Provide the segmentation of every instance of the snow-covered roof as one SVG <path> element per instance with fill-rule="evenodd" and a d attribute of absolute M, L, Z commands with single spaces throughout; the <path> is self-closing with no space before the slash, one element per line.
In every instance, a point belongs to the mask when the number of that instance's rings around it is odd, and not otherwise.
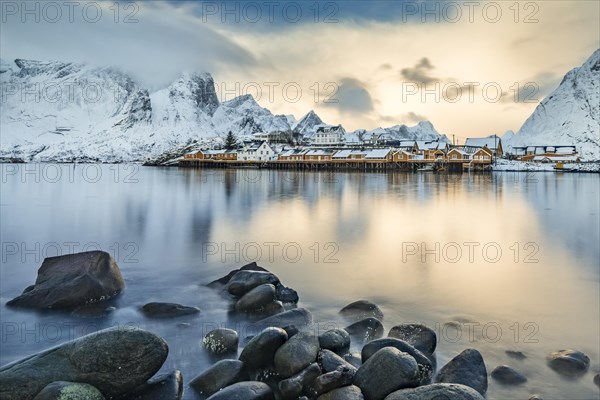
<path fill-rule="evenodd" d="M 556 153 L 559 154 L 574 154 L 575 152 L 575 147 L 560 147 L 556 149 Z"/>
<path fill-rule="evenodd" d="M 465 142 L 465 147 L 482 147 L 486 146 L 490 149 L 495 150 L 501 142 L 501 138 L 495 135 L 492 135 L 487 137 L 481 138 L 467 138 Z"/>
<path fill-rule="evenodd" d="M 532 161 L 540 161 L 547 160 L 555 162 L 576 162 L 578 157 L 574 156 L 535 156 Z"/>
<path fill-rule="evenodd" d="M 332 150 L 324 149 L 313 149 L 315 150 L 310 150 L 305 154 L 308 156 L 316 156 L 331 155 L 333 151 Z"/>
<path fill-rule="evenodd" d="M 407 140 L 405 141 L 400 141 L 399 147 L 405 148 L 408 147 L 414 147 L 416 143 L 416 141 L 412 140 Z"/>
<path fill-rule="evenodd" d="M 462 155 L 468 155 L 470 154 L 462 150 L 454 148 L 455 149 L 451 149 L 450 152 L 457 152 Z"/>
<path fill-rule="evenodd" d="M 352 150 L 340 150 L 333 155 L 333 158 L 338 158 L 342 159 L 344 158 L 348 158 L 352 152 Z"/>
<path fill-rule="evenodd" d="M 365 158 L 370 159 L 384 159 L 391 151 L 390 147 L 386 149 L 376 149 L 372 150 L 366 154 Z"/>

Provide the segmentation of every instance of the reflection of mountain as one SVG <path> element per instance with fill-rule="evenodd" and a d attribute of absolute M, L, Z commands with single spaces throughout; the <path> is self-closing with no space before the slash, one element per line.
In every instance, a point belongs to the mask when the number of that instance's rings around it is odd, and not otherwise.
<path fill-rule="evenodd" d="M 560 175 L 541 173 L 526 177 L 528 182 L 521 184 L 523 188 L 522 193 L 537 214 L 536 219 L 553 241 L 569 250 L 574 258 L 583 260 L 596 266 L 595 272 L 598 273 L 597 267 L 600 256 L 600 250 L 598 246 L 600 239 L 600 220 L 598 202 L 598 195 L 600 191 L 600 181 L 595 174 Z M 511 178 L 507 177 L 504 185 L 512 183 Z"/>

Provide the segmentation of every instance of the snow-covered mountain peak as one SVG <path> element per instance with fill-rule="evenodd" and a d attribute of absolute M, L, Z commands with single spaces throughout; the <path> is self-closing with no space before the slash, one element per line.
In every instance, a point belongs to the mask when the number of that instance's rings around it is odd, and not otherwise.
<path fill-rule="evenodd" d="M 312 109 L 303 117 L 297 122 L 295 126 L 293 126 L 293 130 L 305 136 L 309 136 L 313 135 L 316 131 L 317 127 L 321 125 L 327 125 Z"/>
<path fill-rule="evenodd" d="M 591 160 L 600 160 L 600 49 L 597 49 L 583 65 L 568 72 L 563 79 L 558 87 L 537 106 L 533 113 L 525 122 L 517 134 L 507 144 L 511 146 L 546 145 L 576 145 L 582 159 Z"/>

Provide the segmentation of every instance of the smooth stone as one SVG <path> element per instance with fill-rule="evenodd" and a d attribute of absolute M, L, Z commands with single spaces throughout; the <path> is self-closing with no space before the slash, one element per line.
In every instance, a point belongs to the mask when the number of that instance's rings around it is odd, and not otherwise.
<path fill-rule="evenodd" d="M 236 383 L 210 396 L 207 400 L 274 400 L 275 398 L 272 390 L 266 383 L 253 381 L 251 382 L 242 382 Z"/>
<path fill-rule="evenodd" d="M 189 383 L 190 387 L 202 394 L 209 396 L 226 387 L 242 381 L 247 380 L 247 375 L 244 370 L 244 362 L 237 360 L 221 360 L 214 364 L 192 379 Z"/>
<path fill-rule="evenodd" d="M 85 383 L 92 385 L 102 392 L 105 397 L 116 397 L 125 394 L 142 385 L 160 369 L 167 357 L 168 351 L 167 343 L 157 335 L 140 329 L 111 328 L 93 333 L 14 362 L 0 368 L 0 397 L 4 400 L 31 400 L 47 385 L 58 380 Z"/>
<path fill-rule="evenodd" d="M 273 364 L 276 351 L 289 339 L 286 331 L 280 328 L 274 327 L 270 327 L 262 331 L 248 342 L 248 343 L 243 349 L 238 359 L 243 362 L 250 371 L 252 371 L 262 367 L 266 367 Z"/>
<path fill-rule="evenodd" d="M 88 384 L 83 383 L 60 381 L 53 382 L 44 387 L 34 398 L 34 400 L 105 400 L 105 398 L 99 390 L 93 386 Z"/>
<path fill-rule="evenodd" d="M 360 365 L 359 363 L 358 367 L 348 362 L 335 353 L 329 350 L 321 350 L 318 355 L 318 360 L 319 364 L 324 372 L 328 373 L 336 370 L 340 368 L 347 368 L 355 372 Z"/>
<path fill-rule="evenodd" d="M 350 364 L 356 368 L 358 368 L 362 365 L 362 361 L 361 354 L 357 353 L 351 353 L 344 355 L 343 359 Z"/>
<path fill-rule="evenodd" d="M 275 370 L 283 377 L 287 378 L 301 371 L 316 360 L 319 349 L 319 344 L 317 336 L 306 332 L 299 332 L 285 343 L 276 351 L 274 359 Z"/>
<path fill-rule="evenodd" d="M 527 357 L 524 353 L 520 351 L 506 350 L 505 353 L 510 357 L 518 360 L 522 360 L 527 358 Z"/>
<path fill-rule="evenodd" d="M 576 376 L 584 374 L 588 369 L 590 364 L 590 360 L 588 356 L 582 352 L 570 349 L 560 350 L 555 352 L 551 352 L 547 357 L 547 362 L 550 368 L 560 374 L 568 376 Z"/>
<path fill-rule="evenodd" d="M 285 287 L 280 283 L 276 285 L 276 298 L 277 300 L 287 304 L 295 304 L 299 302 L 299 297 L 298 292 L 291 288 Z"/>
<path fill-rule="evenodd" d="M 348 319 L 353 321 L 357 321 L 365 319 L 370 317 L 374 318 L 378 320 L 383 320 L 384 314 L 376 304 L 372 302 L 365 300 L 360 300 L 347 305 L 340 310 L 339 314 Z"/>
<path fill-rule="evenodd" d="M 258 286 L 265 284 L 271 284 L 275 285 L 279 283 L 279 279 L 273 274 L 269 272 L 242 270 L 233 275 L 227 284 L 227 291 L 231 294 L 238 297 L 242 296 Z"/>
<path fill-rule="evenodd" d="M 480 352 L 474 349 L 466 349 L 447 363 L 439 372 L 435 380 L 436 383 L 453 383 L 460 384 L 471 387 L 484 396 L 488 388 L 487 370 L 483 358 Z"/>
<path fill-rule="evenodd" d="M 284 328 L 290 326 L 294 326 L 297 328 L 312 324 L 312 314 L 306 308 L 298 308 L 289 310 L 258 321 L 253 325 L 264 328 L 269 327 L 275 327 Z"/>
<path fill-rule="evenodd" d="M 515 369 L 509 366 L 504 365 L 500 365 L 495 368 L 491 373 L 491 377 L 498 381 L 499 383 L 507 385 L 516 385 L 524 383 L 528 380 L 522 373 Z"/>
<path fill-rule="evenodd" d="M 228 274 L 209 283 L 207 286 L 212 287 L 216 287 L 226 285 L 236 273 L 243 270 L 248 271 L 253 271 L 270 272 L 262 267 L 258 266 L 256 262 L 252 262 L 241 267 L 242 268 L 232 270 Z"/>
<path fill-rule="evenodd" d="M 181 400 L 183 393 L 183 377 L 180 371 L 176 370 L 171 373 L 159 375 L 151 379 L 145 384 L 138 388 L 132 393 L 125 396 L 122 400 Z"/>
<path fill-rule="evenodd" d="M 543 400 L 543 399 L 540 395 L 534 394 L 535 395 L 531 395 L 528 399 L 529 400 Z"/>
<path fill-rule="evenodd" d="M 284 312 L 285 310 L 283 303 L 280 301 L 276 300 L 262 307 L 256 314 L 260 317 L 265 318 Z"/>
<path fill-rule="evenodd" d="M 596 385 L 600 388 L 600 373 L 598 373 L 594 376 L 593 380 Z"/>
<path fill-rule="evenodd" d="M 385 398 L 385 400 L 485 400 L 485 398 L 479 393 L 470 387 L 458 384 L 438 383 L 434 384 L 422 386 L 416 388 L 399 390 L 392 393 Z"/>
<path fill-rule="evenodd" d="M 388 347 L 395 348 L 402 352 L 408 353 L 410 355 L 416 360 L 419 368 L 420 385 L 425 385 L 430 383 L 434 372 L 434 368 L 430 359 L 424 354 L 409 344 L 399 339 L 391 338 L 381 338 L 373 341 L 365 345 L 362 350 L 361 355 L 363 364 L 379 350 Z"/>
<path fill-rule="evenodd" d="M 360 388 L 364 396 L 368 400 L 383 400 L 386 396 L 395 391 L 404 388 L 411 388 L 419 385 L 419 369 L 416 361 L 412 356 L 393 347 L 385 347 L 377 352 L 371 357 L 359 368 L 354 377 L 354 384 Z"/>
<path fill-rule="evenodd" d="M 319 336 L 319 344 L 322 349 L 330 350 L 336 353 L 341 354 L 345 354 L 349 349 L 351 344 L 351 340 L 350 336 L 346 330 L 340 329 L 336 328 L 336 329 L 329 330 L 320 335 Z"/>
<path fill-rule="evenodd" d="M 316 400 L 363 400 L 365 399 L 361 391 L 357 386 L 352 385 L 335 389 L 319 396 Z"/>
<path fill-rule="evenodd" d="M 320 375 L 322 371 L 317 363 L 311 363 L 308 367 L 291 377 L 280 381 L 278 387 L 280 392 L 285 399 L 296 399 L 303 393 L 314 397 L 314 380 Z"/>
<path fill-rule="evenodd" d="M 421 324 L 403 324 L 392 327 L 388 334 L 388 337 L 396 338 L 404 341 L 410 344 L 418 350 L 424 353 L 431 355 L 435 352 L 437 341 L 437 334 L 430 328 Z"/>
<path fill-rule="evenodd" d="M 185 306 L 180 304 L 174 303 L 155 302 L 151 302 L 144 305 L 140 310 L 145 316 L 153 318 L 166 318 L 183 316 L 196 314 L 200 312 L 200 309 L 196 307 Z"/>
<path fill-rule="evenodd" d="M 218 328 L 211 331 L 206 334 L 202 341 L 204 347 L 210 352 L 214 354 L 224 354 L 237 352 L 239 341 L 239 335 L 235 330 L 224 328 Z"/>
<path fill-rule="evenodd" d="M 378 320 L 374 318 L 367 318 L 349 325 L 345 329 L 351 336 L 356 337 L 365 342 L 382 337 L 384 333 L 384 329 L 382 323 Z"/>
<path fill-rule="evenodd" d="M 351 385 L 356 371 L 355 367 L 341 367 L 337 369 L 319 376 L 314 381 L 314 388 L 317 394 L 318 395 L 329 392 L 337 388 Z"/>
<path fill-rule="evenodd" d="M 244 294 L 235 304 L 235 310 L 239 312 L 247 312 L 258 311 L 270 303 L 274 302 L 276 293 L 275 285 L 270 284 L 264 284 L 256 287 Z"/>
<path fill-rule="evenodd" d="M 109 299 L 121 293 L 126 287 L 118 265 L 108 253 L 101 251 L 90 251 L 81 253 L 45 258 L 37 273 L 35 285 L 26 288 L 22 294 L 7 302 L 7 306 L 34 308 L 72 308 Z"/>

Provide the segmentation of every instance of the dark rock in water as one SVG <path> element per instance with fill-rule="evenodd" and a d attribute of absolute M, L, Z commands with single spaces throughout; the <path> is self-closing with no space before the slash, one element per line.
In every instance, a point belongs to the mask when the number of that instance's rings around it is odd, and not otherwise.
<path fill-rule="evenodd" d="M 360 389 L 356 386 L 352 385 L 339 388 L 326 393 L 319 396 L 317 400 L 363 400 L 365 399 Z"/>
<path fill-rule="evenodd" d="M 491 377 L 498 381 L 499 383 L 507 385 L 516 385 L 524 383 L 528 380 L 522 373 L 511 367 L 506 365 L 502 365 L 496 367 L 491 373 Z"/>
<path fill-rule="evenodd" d="M 317 363 L 312 363 L 297 374 L 287 379 L 280 381 L 278 386 L 280 392 L 285 399 L 296 399 L 303 393 L 313 397 L 315 392 L 314 387 L 314 380 L 321 374 L 321 370 Z"/>
<path fill-rule="evenodd" d="M 487 370 L 482 356 L 480 352 L 474 349 L 466 349 L 447 363 L 439 372 L 435 379 L 436 383 L 453 383 L 460 384 L 471 387 L 484 396 L 487 390 L 488 385 L 487 374 Z"/>
<path fill-rule="evenodd" d="M 224 328 L 218 328 L 207 333 L 202 342 L 204 347 L 210 352 L 214 354 L 221 354 L 236 353 L 238 348 L 239 336 L 235 330 Z"/>
<path fill-rule="evenodd" d="M 363 364 L 381 349 L 388 347 L 395 348 L 402 352 L 407 353 L 415 359 L 418 365 L 420 385 L 425 385 L 430 383 L 433 375 L 434 369 L 432 362 L 427 356 L 409 344 L 399 339 L 391 338 L 381 338 L 373 341 L 365 345 L 362 350 L 361 355 Z"/>
<path fill-rule="evenodd" d="M 285 311 L 283 303 L 280 301 L 274 301 L 264 306 L 260 309 L 256 315 L 265 318 L 281 313 Z"/>
<path fill-rule="evenodd" d="M 185 306 L 180 304 L 174 303 L 151 302 L 144 305 L 140 310 L 142 313 L 148 317 L 157 318 L 166 318 L 183 316 L 196 314 L 200 312 L 200 309 L 196 307 Z"/>
<path fill-rule="evenodd" d="M 58 382 L 53 382 L 44 387 L 34 398 L 34 400 L 82 400 L 80 399 L 89 400 L 105 400 L 105 398 L 99 390 L 89 384 L 63 381 L 56 381 Z"/>
<path fill-rule="evenodd" d="M 344 317 L 353 321 L 358 321 L 367 318 L 371 317 L 379 320 L 383 320 L 384 314 L 376 304 L 366 300 L 360 300 L 347 305 L 342 308 L 339 313 Z"/>
<path fill-rule="evenodd" d="M 505 353 L 510 357 L 518 360 L 522 360 L 528 357 L 524 354 L 524 353 L 520 351 L 506 350 Z"/>
<path fill-rule="evenodd" d="M 264 319 L 257 321 L 254 325 L 265 328 L 268 327 L 277 327 L 282 328 L 290 326 L 294 326 L 298 328 L 308 325 L 312 322 L 312 314 L 306 308 L 298 308 L 289 310 Z"/>
<path fill-rule="evenodd" d="M 267 328 L 251 339 L 241 352 L 239 358 L 246 366 L 248 370 L 253 371 L 259 368 L 268 366 L 273 364 L 276 351 L 288 340 L 288 336 L 285 330 L 280 328 L 272 327 L 271 328 Z"/>
<path fill-rule="evenodd" d="M 584 374 L 588 369 L 590 364 L 590 360 L 588 356 L 582 352 L 570 349 L 562 350 L 550 353 L 547 357 L 548 366 L 558 373 L 567 376 L 576 376 Z"/>
<path fill-rule="evenodd" d="M 145 384 L 138 388 L 133 392 L 123 397 L 121 400 L 181 400 L 183 393 L 183 378 L 180 371 L 173 371 L 172 373 L 166 374 L 162 374 L 151 379 Z"/>
<path fill-rule="evenodd" d="M 319 336 L 319 341 L 321 349 L 327 349 L 339 354 L 345 354 L 349 350 L 351 342 L 351 338 L 347 331 L 340 329 L 333 329 L 325 332 Z"/>
<path fill-rule="evenodd" d="M 534 394 L 532 395 L 527 399 L 530 400 L 544 400 L 540 395 Z"/>
<path fill-rule="evenodd" d="M 235 310 L 239 312 L 247 312 L 258 311 L 275 300 L 276 290 L 274 285 L 270 284 L 263 284 L 252 289 L 243 295 L 235 304 Z"/>
<path fill-rule="evenodd" d="M 45 258 L 39 270 L 35 284 L 27 288 L 22 294 L 6 303 L 9 306 L 35 308 L 73 308 L 87 304 L 107 300 L 119 294 L 126 287 L 118 266 L 108 253 L 100 251 L 90 251 L 76 254 Z"/>
<path fill-rule="evenodd" d="M 289 377 L 299 372 L 312 363 L 316 361 L 319 348 L 318 338 L 312 334 L 304 332 L 300 332 L 291 338 L 276 351 L 274 359 L 275 370 L 284 378 Z"/>
<path fill-rule="evenodd" d="M 254 271 L 269 272 L 269 271 L 257 265 L 256 262 L 252 262 L 238 269 L 232 270 L 226 275 L 222 277 L 207 284 L 207 286 L 212 287 L 216 287 L 220 285 L 226 285 L 234 275 L 238 272 L 243 270 L 246 271 Z"/>
<path fill-rule="evenodd" d="M 289 325 L 291 326 L 286 326 L 282 328 L 287 332 L 288 336 L 288 339 L 296 335 L 299 331 L 299 329 L 294 325 Z"/>
<path fill-rule="evenodd" d="M 227 284 L 227 291 L 234 296 L 242 296 L 260 285 L 267 284 L 277 285 L 279 283 L 279 279 L 273 274 L 269 272 L 255 271 L 247 271 L 240 271 L 233 275 Z"/>
<path fill-rule="evenodd" d="M 234 384 L 210 396 L 207 400 L 274 400 L 275 398 L 273 392 L 269 386 L 262 382 L 254 382 L 242 382 Z"/>
<path fill-rule="evenodd" d="M 367 318 L 349 325 L 345 329 L 350 335 L 366 342 L 375 339 L 379 338 L 383 336 L 384 330 L 382 323 L 378 320 L 374 318 Z"/>
<path fill-rule="evenodd" d="M 388 337 L 396 338 L 404 341 L 410 344 L 418 350 L 431 356 L 435 351 L 437 343 L 437 334 L 430 328 L 421 324 L 402 324 L 392 327 L 388 334 Z"/>
<path fill-rule="evenodd" d="M 113 306 L 108 306 L 103 302 L 78 307 L 70 313 L 72 316 L 82 318 L 104 318 L 117 309 Z"/>
<path fill-rule="evenodd" d="M 4 400 L 30 400 L 47 385 L 58 380 L 74 382 L 87 383 L 97 388 L 107 397 L 117 397 L 125 394 L 142 385 L 159 370 L 167 357 L 168 351 L 167 343 L 160 337 L 149 332 L 137 329 L 112 328 L 87 335 L 4 366 L 0 370 L 0 397 Z"/>
<path fill-rule="evenodd" d="M 247 375 L 244 371 L 244 363 L 238 360 L 221 360 L 216 363 L 201 373 L 190 381 L 189 386 L 206 396 L 209 396 L 226 387 L 248 379 Z"/>
<path fill-rule="evenodd" d="M 360 388 L 366 399 L 371 400 L 382 400 L 391 393 L 399 389 L 415 387 L 419 385 L 419 369 L 417 363 L 413 357 L 407 353 L 402 352 L 395 348 L 391 347 L 385 347 L 377 352 L 371 357 L 359 368 L 354 377 L 354 384 Z"/>
<path fill-rule="evenodd" d="M 437 383 L 435 384 L 421 386 L 416 388 L 399 390 L 392 393 L 384 399 L 386 400 L 485 400 L 485 398 L 479 393 L 470 387 L 458 384 L 453 384 Z"/>
<path fill-rule="evenodd" d="M 358 367 L 350 363 L 345 360 L 335 353 L 329 350 L 321 350 L 318 354 L 318 360 L 319 364 L 324 372 L 328 373 L 342 368 L 346 368 L 354 372 L 355 372 L 357 368 L 360 367 L 360 361 Z"/>
<path fill-rule="evenodd" d="M 595 375 L 593 380 L 596 385 L 600 388 L 600 373 L 599 373 Z"/>
<path fill-rule="evenodd" d="M 341 367 L 337 369 L 319 376 L 314 381 L 314 389 L 318 395 L 329 392 L 337 388 L 351 385 L 356 371 L 355 367 Z"/>
<path fill-rule="evenodd" d="M 291 303 L 296 304 L 299 300 L 299 295 L 294 289 L 286 287 L 279 283 L 276 287 L 276 299 L 284 303 Z"/>
<path fill-rule="evenodd" d="M 347 362 L 352 365 L 356 368 L 358 368 L 362 365 L 362 361 L 361 354 L 357 353 L 350 353 L 345 355 L 344 355 L 343 359 Z"/>

